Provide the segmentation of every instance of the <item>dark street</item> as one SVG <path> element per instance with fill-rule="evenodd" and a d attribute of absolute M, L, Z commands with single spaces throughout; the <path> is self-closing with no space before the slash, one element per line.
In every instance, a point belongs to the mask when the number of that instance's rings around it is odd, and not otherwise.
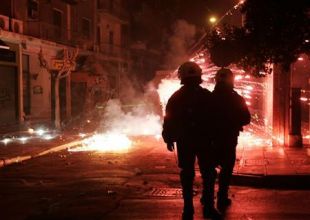
<path fill-rule="evenodd" d="M 310 0 L 223 0 L 217 1 L 193 0 L 1 0 L 0 9 L 0 220 L 176 220 L 212 219 L 259 220 L 308 220 L 310 216 Z"/>
<path fill-rule="evenodd" d="M 66 151 L 59 152 L 0 169 L 0 185 L 1 191 L 0 196 L 1 218 L 6 219 L 113 219 L 180 219 L 182 208 L 181 188 L 180 190 L 178 171 L 173 153 L 166 152 L 163 143 L 153 138 L 140 138 L 135 140 L 133 148 L 127 153 L 114 154 L 89 152 L 70 153 Z M 233 204 L 226 213 L 226 219 L 243 219 L 247 220 L 272 219 L 310 219 L 310 190 L 287 190 L 263 189 L 233 186 L 231 193 Z M 195 219 L 202 219 L 201 207 L 199 200 L 201 193 L 201 182 L 200 177 L 196 176 L 195 190 L 197 194 L 194 198 L 196 210 Z"/>

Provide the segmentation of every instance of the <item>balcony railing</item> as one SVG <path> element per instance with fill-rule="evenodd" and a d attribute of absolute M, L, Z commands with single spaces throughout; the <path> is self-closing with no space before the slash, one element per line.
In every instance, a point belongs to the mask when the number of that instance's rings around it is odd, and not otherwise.
<path fill-rule="evenodd" d="M 123 9 L 121 5 L 117 4 L 115 4 L 112 6 L 106 2 L 102 2 L 101 4 L 97 5 L 97 8 L 99 12 L 109 14 L 119 18 L 123 20 L 127 20 L 128 18 L 128 13 Z"/>
<path fill-rule="evenodd" d="M 76 0 L 61 0 L 64 2 L 68 4 L 74 5 L 78 4 L 78 1 Z"/>
<path fill-rule="evenodd" d="M 68 44 L 69 43 L 68 41 L 67 32 L 66 28 L 61 27 L 44 22 L 34 21 L 30 21 L 27 26 L 27 30 L 25 34 L 36 37 L 42 39 L 64 44 Z"/>
<path fill-rule="evenodd" d="M 80 31 L 68 30 L 67 28 L 54 25 L 49 23 L 37 21 L 32 21 L 31 23 L 30 21 L 26 32 L 24 33 L 27 35 L 33 36 L 38 38 L 55 42 L 62 44 L 73 46 L 77 46 L 77 45 L 81 46 L 85 44 L 89 45 L 90 44 L 94 45 L 94 41 L 95 40 L 90 37 L 85 36 L 85 33 L 84 33 Z M 87 45 L 87 49 L 91 48 Z M 91 35 L 91 33 L 88 34 Z"/>
<path fill-rule="evenodd" d="M 128 59 L 129 55 L 129 50 L 127 48 L 115 45 L 102 43 L 99 46 L 99 52 L 103 54 L 111 57 L 118 58 Z"/>
<path fill-rule="evenodd" d="M 115 58 L 128 59 L 129 55 L 129 50 L 125 47 L 117 45 L 105 43 L 100 43 L 99 46 L 95 46 L 94 40 L 83 37 L 83 33 L 70 30 L 69 32 L 66 28 L 64 28 L 43 22 L 31 22 L 28 26 L 27 32 L 25 34 L 42 39 L 52 41 L 54 42 L 71 46 L 79 46 L 84 49 L 99 52 L 107 56 Z M 68 39 L 68 34 L 70 34 L 72 38 Z"/>

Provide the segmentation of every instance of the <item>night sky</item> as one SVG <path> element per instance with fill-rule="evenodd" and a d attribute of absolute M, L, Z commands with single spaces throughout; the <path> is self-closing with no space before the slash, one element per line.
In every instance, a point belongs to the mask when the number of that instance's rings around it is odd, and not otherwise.
<path fill-rule="evenodd" d="M 155 45 L 156 48 L 161 43 L 161 39 L 171 36 L 175 22 L 181 19 L 185 20 L 189 23 L 195 25 L 200 32 L 203 32 L 210 27 L 210 23 L 208 22 L 208 18 L 213 15 L 219 18 L 221 17 L 239 1 L 233 0 L 190 0 L 192 1 L 184 0 L 131 0 L 126 7 L 128 7 L 130 11 L 131 29 L 132 38 L 133 40 L 149 42 L 150 45 Z M 241 19 L 234 16 L 227 16 L 223 22 L 224 23 L 229 23 L 236 24 L 240 23 Z"/>
<path fill-rule="evenodd" d="M 180 8 L 180 16 L 185 19 L 194 24 L 201 26 L 206 25 L 208 16 L 213 15 L 220 17 L 224 14 L 238 2 L 235 0 L 193 0 L 189 2 L 190 1 L 184 0 L 180 0 L 181 7 Z"/>

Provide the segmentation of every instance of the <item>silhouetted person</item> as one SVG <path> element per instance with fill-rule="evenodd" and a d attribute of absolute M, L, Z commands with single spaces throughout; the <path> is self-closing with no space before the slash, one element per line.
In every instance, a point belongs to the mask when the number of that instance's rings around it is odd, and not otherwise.
<path fill-rule="evenodd" d="M 244 126 L 250 123 L 251 116 L 245 101 L 234 89 L 234 74 L 228 69 L 221 68 L 217 73 L 215 78 L 216 82 L 215 88 L 211 96 L 213 108 L 212 117 L 214 121 L 214 126 L 213 133 L 214 131 L 213 141 L 217 160 L 217 164 L 221 167 L 219 175 L 219 190 L 217 196 L 217 206 L 219 210 L 223 210 L 231 204 L 231 200 L 228 196 L 229 187 L 236 158 L 236 148 L 240 131 L 242 131 Z"/>
<path fill-rule="evenodd" d="M 197 157 L 200 170 L 203 180 L 204 190 L 203 194 L 207 194 L 206 185 L 211 185 L 208 181 L 212 180 L 209 175 L 206 157 L 208 147 L 210 144 L 210 136 L 207 127 L 210 122 L 208 121 L 211 92 L 199 86 L 202 82 L 201 78 L 202 72 L 201 68 L 194 62 L 186 62 L 179 67 L 178 72 L 179 77 L 183 86 L 171 96 L 167 104 L 162 133 L 164 141 L 167 143 L 167 147 L 169 151 L 174 151 L 174 144 L 176 141 L 178 156 L 178 165 L 180 169 L 180 177 L 182 188 L 184 203 L 184 207 L 182 217 L 184 219 L 193 219 L 194 210 L 193 203 L 193 184 L 195 173 L 194 169 L 196 157 Z M 213 205 L 207 204 L 209 205 L 204 206 L 204 213 L 205 217 L 210 217 L 219 215 L 213 204 Z"/>

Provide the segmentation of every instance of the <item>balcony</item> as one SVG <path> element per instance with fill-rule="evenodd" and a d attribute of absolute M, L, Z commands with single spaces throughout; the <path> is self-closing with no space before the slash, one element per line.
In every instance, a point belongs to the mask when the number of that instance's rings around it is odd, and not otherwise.
<path fill-rule="evenodd" d="M 71 5 L 75 5 L 78 4 L 78 0 L 61 0 L 64 2 Z"/>
<path fill-rule="evenodd" d="M 87 37 L 84 37 L 85 33 L 80 32 L 66 29 L 66 27 L 60 27 L 49 23 L 37 21 L 32 21 L 28 23 L 27 33 L 24 34 L 45 40 L 47 40 L 66 45 L 73 46 L 79 46 L 84 49 L 87 50 L 92 50 L 94 44 L 91 38 Z M 69 33 L 71 36 L 71 38 L 68 37 Z"/>
<path fill-rule="evenodd" d="M 129 57 L 129 50 L 127 48 L 115 45 L 109 44 L 105 44 L 103 43 L 99 45 L 99 52 L 109 57 L 114 58 L 118 58 L 127 60 Z"/>
<path fill-rule="evenodd" d="M 126 22 L 128 19 L 128 13 L 120 6 L 122 5 L 116 4 L 112 6 L 106 2 L 103 2 L 97 5 L 98 12 L 104 15 L 113 16 L 121 20 L 122 21 Z"/>
<path fill-rule="evenodd" d="M 32 36 L 46 40 L 48 40 L 59 43 L 66 44 L 67 42 L 67 36 L 66 29 L 63 28 L 58 26 L 53 25 L 49 23 L 36 21 L 32 21 L 34 22 L 29 22 L 27 32 L 26 34 Z"/>

